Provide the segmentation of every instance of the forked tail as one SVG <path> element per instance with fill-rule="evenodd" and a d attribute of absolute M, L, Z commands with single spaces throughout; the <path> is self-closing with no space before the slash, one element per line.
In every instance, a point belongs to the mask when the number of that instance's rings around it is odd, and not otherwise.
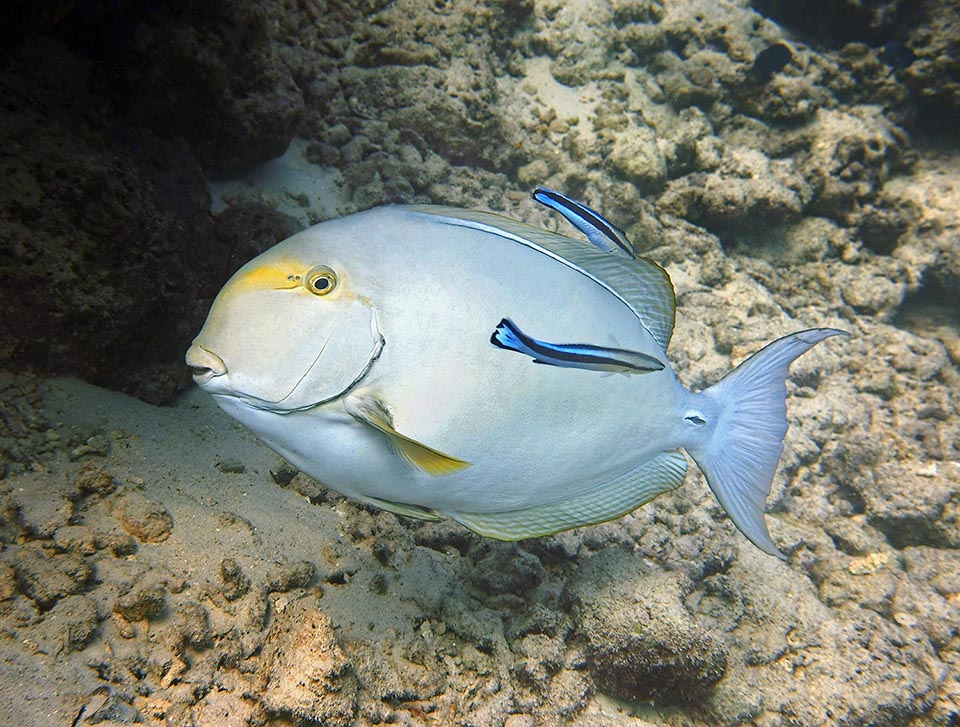
<path fill-rule="evenodd" d="M 820 342 L 835 335 L 848 335 L 843 331 L 826 327 L 801 331 L 773 341 L 741 364 L 720 381 L 700 394 L 711 403 L 712 422 L 693 414 L 688 420 L 702 426 L 702 435 L 696 437 L 686 449 L 704 474 L 711 489 L 733 522 L 746 537 L 764 552 L 786 559 L 770 537 L 764 519 L 765 504 L 783 449 L 783 440 L 788 428 L 786 416 L 786 378 L 792 362 Z"/>

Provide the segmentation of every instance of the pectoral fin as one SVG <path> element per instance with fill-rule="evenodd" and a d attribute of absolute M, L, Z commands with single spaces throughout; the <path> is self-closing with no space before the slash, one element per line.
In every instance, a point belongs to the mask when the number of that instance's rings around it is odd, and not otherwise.
<path fill-rule="evenodd" d="M 568 368 L 574 368 L 604 372 L 631 374 L 641 374 L 659 371 L 664 368 L 664 364 L 656 358 L 643 353 L 624 349 L 604 347 L 581 343 L 563 344 L 538 340 L 524 333 L 512 320 L 505 318 L 499 322 L 490 339 L 491 343 L 500 348 L 517 352 L 531 357 L 535 363 Z"/>
<path fill-rule="evenodd" d="M 394 449 L 407 463 L 433 476 L 448 475 L 469 467 L 470 463 L 439 451 L 402 434 L 394 429 L 390 416 L 385 406 L 379 401 L 371 397 L 358 397 L 347 402 L 347 409 L 352 416 L 386 435 Z"/>

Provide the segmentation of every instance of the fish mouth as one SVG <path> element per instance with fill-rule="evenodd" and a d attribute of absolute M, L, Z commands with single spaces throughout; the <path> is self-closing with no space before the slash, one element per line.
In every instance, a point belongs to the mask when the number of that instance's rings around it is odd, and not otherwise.
<path fill-rule="evenodd" d="M 186 364 L 191 370 L 193 380 L 199 385 L 203 386 L 218 377 L 226 374 L 227 368 L 222 359 L 212 352 L 195 343 L 190 346 L 185 357 Z"/>

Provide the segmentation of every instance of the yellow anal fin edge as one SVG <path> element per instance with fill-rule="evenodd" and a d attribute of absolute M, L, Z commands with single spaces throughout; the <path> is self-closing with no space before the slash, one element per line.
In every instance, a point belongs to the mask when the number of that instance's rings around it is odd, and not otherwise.
<path fill-rule="evenodd" d="M 365 398 L 357 400 L 349 410 L 352 415 L 386 435 L 397 453 L 409 464 L 432 476 L 449 475 L 469 467 L 470 463 L 437 450 L 410 438 L 396 431 L 390 422 L 384 406 L 374 399 Z"/>
<path fill-rule="evenodd" d="M 577 527 L 596 524 L 616 519 L 629 513 L 663 493 L 675 489 L 683 482 L 686 471 L 686 459 L 680 450 L 668 450 L 660 453 L 633 470 L 580 494 L 562 501 L 507 512 L 481 513 L 445 512 L 449 516 L 471 530 L 483 536 L 499 540 L 512 541 L 550 535 Z"/>

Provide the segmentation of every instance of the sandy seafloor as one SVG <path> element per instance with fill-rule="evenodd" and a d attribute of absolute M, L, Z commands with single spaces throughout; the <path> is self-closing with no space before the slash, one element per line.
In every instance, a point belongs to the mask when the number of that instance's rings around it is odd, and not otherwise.
<path fill-rule="evenodd" d="M 137 318 L 137 294 L 122 286 L 154 275 L 130 257 L 94 280 L 100 294 L 83 297 L 92 254 L 71 256 L 71 246 L 96 251 L 108 217 L 74 217 L 51 200 L 76 198 L 50 181 L 78 174 L 69 162 L 44 175 L 44 145 L 83 157 L 75 168 L 103 167 L 122 181 L 119 207 L 96 203 L 130 225 L 169 225 L 147 200 L 157 181 L 134 163 L 61 108 L 113 88 L 57 41 L 25 39 L 0 86 L 10 97 L 4 137 L 17 139 L 17 154 L 4 157 L 3 235 L 5 254 L 4 327 L 0 390 L 0 726 L 155 725 L 551 725 L 954 726 L 960 724 L 960 158 L 955 136 L 923 115 L 959 113 L 949 80 L 957 65 L 950 5 L 925 4 L 928 21 L 889 35 L 907 40 L 916 58 L 898 69 L 879 60 L 879 42 L 821 47 L 738 2 L 536 2 L 375 3 L 361 11 L 336 4 L 237 4 L 275 91 L 249 94 L 274 109 L 235 133 L 245 149 L 266 148 L 243 159 L 187 128 L 182 153 L 219 177 L 197 197 L 235 236 L 268 219 L 191 293 L 192 257 L 158 255 L 159 264 L 184 267 L 157 295 L 180 320 Z M 414 522 L 348 501 L 296 472 L 185 382 L 171 351 L 183 350 L 227 269 L 276 240 L 270 234 L 385 202 L 423 201 L 491 209 L 537 224 L 562 227 L 527 198 L 537 183 L 568 191 L 604 212 L 673 277 L 679 316 L 668 356 L 685 385 L 704 388 L 769 340 L 799 327 L 834 326 L 851 332 L 850 340 L 831 340 L 798 361 L 788 384 L 790 433 L 768 505 L 770 530 L 789 562 L 762 555 L 735 531 L 693 466 L 684 486 L 616 522 L 513 545 L 485 540 L 454 524 Z M 56 304 L 42 308 L 29 284 L 36 260 L 59 263 L 54 280 L 71 306 L 85 306 L 82 332 Z M 749 74 L 756 53 L 780 41 L 791 44 L 793 61 L 763 84 Z M 149 89 L 131 97 L 126 123 L 149 124 L 151 103 L 166 103 Z M 30 331 L 56 341 L 58 364 L 29 352 Z M 238 13 L 225 1 L 198 22 L 223 23 Z M 29 90 L 30 72 L 62 81 Z M 281 127 L 287 135 L 275 153 L 267 136 Z M 223 112 L 238 127 L 256 111 Z M 68 144 L 52 141 L 61 114 Z M 127 359 L 122 337 L 142 335 Z M 186 48 L 206 36 L 179 33 Z"/>

